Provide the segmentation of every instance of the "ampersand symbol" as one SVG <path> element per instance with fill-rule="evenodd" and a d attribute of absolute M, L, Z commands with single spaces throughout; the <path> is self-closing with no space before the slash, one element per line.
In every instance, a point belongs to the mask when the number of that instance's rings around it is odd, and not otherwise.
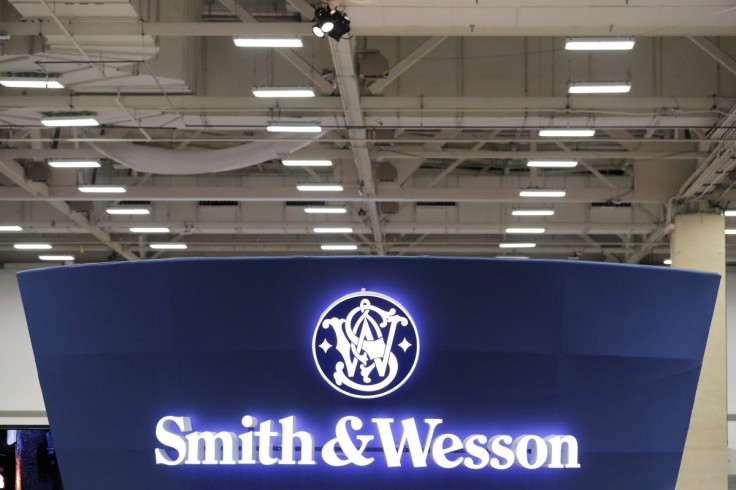
<path fill-rule="evenodd" d="M 322 453 L 322 457 L 325 462 L 332 466 L 344 466 L 350 464 L 354 464 L 358 466 L 365 466 L 370 464 L 374 461 L 373 457 L 366 457 L 362 455 L 365 450 L 367 445 L 375 437 L 368 435 L 357 435 L 356 438 L 360 443 L 359 448 L 355 445 L 348 430 L 348 424 L 350 424 L 350 429 L 354 431 L 362 429 L 363 423 L 358 417 L 352 416 L 347 416 L 340 419 L 337 424 L 335 429 L 336 437 L 327 442 L 323 448 Z M 345 455 L 345 459 L 341 458 L 337 455 L 336 447 L 339 444 L 340 451 Z"/>

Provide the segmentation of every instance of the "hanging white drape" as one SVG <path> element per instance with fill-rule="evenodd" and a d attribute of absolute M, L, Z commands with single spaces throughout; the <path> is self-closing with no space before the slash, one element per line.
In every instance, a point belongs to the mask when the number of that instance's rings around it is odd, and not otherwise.
<path fill-rule="evenodd" d="M 186 175 L 230 171 L 239 169 L 275 159 L 307 146 L 311 141 L 274 141 L 254 142 L 226 149 L 212 150 L 175 150 L 122 142 L 90 142 L 90 146 L 105 156 L 129 168 L 146 173 L 176 175 Z M 321 135 L 315 135 L 315 141 Z M 289 135 L 299 137 L 304 135 Z"/>

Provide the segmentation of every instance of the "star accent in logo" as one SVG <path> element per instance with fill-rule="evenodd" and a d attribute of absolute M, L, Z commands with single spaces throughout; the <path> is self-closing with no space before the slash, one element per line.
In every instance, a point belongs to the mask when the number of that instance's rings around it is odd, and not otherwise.
<path fill-rule="evenodd" d="M 325 339 L 324 340 L 319 346 L 325 353 L 333 346 L 327 341 L 329 340 Z"/>
<path fill-rule="evenodd" d="M 403 351 L 406 352 L 408 348 L 412 346 L 412 345 L 405 337 L 402 342 L 398 344 L 398 347 L 402 348 Z"/>

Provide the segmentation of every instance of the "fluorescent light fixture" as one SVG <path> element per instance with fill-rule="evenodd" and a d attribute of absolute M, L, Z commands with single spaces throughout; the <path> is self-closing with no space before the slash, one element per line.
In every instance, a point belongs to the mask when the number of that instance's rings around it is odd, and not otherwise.
<path fill-rule="evenodd" d="M 262 98 L 277 98 L 281 97 L 286 98 L 299 98 L 314 97 L 315 93 L 313 87 L 298 87 L 294 86 L 288 87 L 280 87 L 273 86 L 269 87 L 253 87 L 252 92 L 255 97 Z"/>
<path fill-rule="evenodd" d="M 118 208 L 109 208 L 105 211 L 111 215 L 150 215 L 150 210 L 146 208 L 130 208 L 120 207 Z"/>
<path fill-rule="evenodd" d="M 516 209 L 512 211 L 512 216 L 553 216 L 555 213 L 555 211 L 551 209 Z"/>
<path fill-rule="evenodd" d="M 319 247 L 324 251 L 353 251 L 357 250 L 358 246 L 353 244 L 323 244 Z"/>
<path fill-rule="evenodd" d="M 43 261 L 58 261 L 63 262 L 74 261 L 76 257 L 69 255 L 41 255 L 40 254 L 39 259 Z"/>
<path fill-rule="evenodd" d="M 729 217 L 736 217 L 736 210 L 728 210 L 724 211 L 724 216 Z"/>
<path fill-rule="evenodd" d="M 97 168 L 101 167 L 100 161 L 90 160 L 53 160 L 48 162 L 48 165 L 55 168 Z"/>
<path fill-rule="evenodd" d="M 319 184 L 301 184 L 297 186 L 297 190 L 305 192 L 340 192 L 344 190 L 343 185 Z"/>
<path fill-rule="evenodd" d="M 502 243 L 498 245 L 501 248 L 532 248 L 536 247 L 536 243 Z"/>
<path fill-rule="evenodd" d="M 330 160 L 304 160 L 288 159 L 284 159 L 281 163 L 285 166 L 296 166 L 319 167 L 328 167 L 333 165 L 333 162 Z"/>
<path fill-rule="evenodd" d="M 47 117 L 42 119 L 41 122 L 44 126 L 51 127 L 80 127 L 99 126 L 99 122 L 95 118 L 88 116 L 62 116 L 60 117 Z"/>
<path fill-rule="evenodd" d="M 672 264 L 672 260 L 670 259 L 665 259 L 663 262 L 664 265 L 670 265 Z"/>
<path fill-rule="evenodd" d="M 129 232 L 136 233 L 170 233 L 170 229 L 166 227 L 131 227 Z"/>
<path fill-rule="evenodd" d="M 568 92 L 571 94 L 600 94 L 623 93 L 629 93 L 631 89 L 631 82 L 574 82 L 569 85 Z"/>
<path fill-rule="evenodd" d="M 90 185 L 88 186 L 79 186 L 78 190 L 83 193 L 125 193 L 126 191 L 125 187 L 117 186 Z"/>
<path fill-rule="evenodd" d="M 19 232 L 24 230 L 21 226 L 13 225 L 4 225 L 0 226 L 0 232 Z"/>
<path fill-rule="evenodd" d="M 595 129 L 589 128 L 548 128 L 539 130 L 539 137 L 593 137 L 596 133 Z"/>
<path fill-rule="evenodd" d="M 530 259 L 530 257 L 528 256 L 507 256 L 503 255 L 505 256 L 496 256 L 496 258 L 503 259 Z"/>
<path fill-rule="evenodd" d="M 241 47 L 290 48 L 299 48 L 304 46 L 300 37 L 287 38 L 247 38 L 235 37 L 233 40 L 236 46 Z"/>
<path fill-rule="evenodd" d="M 302 125 L 274 124 L 272 125 L 268 125 L 266 129 L 269 132 L 276 132 L 299 133 L 318 133 L 322 131 L 321 126 L 317 125 Z"/>
<path fill-rule="evenodd" d="M 579 162 L 572 160 L 531 160 L 527 162 L 527 167 L 546 168 L 573 168 L 577 166 Z"/>
<path fill-rule="evenodd" d="M 150 243 L 150 248 L 158 250 L 183 250 L 187 249 L 187 245 L 182 243 Z"/>
<path fill-rule="evenodd" d="M 631 37 L 625 37 L 621 38 L 613 37 L 584 37 L 580 38 L 566 38 L 565 50 L 630 50 L 634 48 L 635 42 L 635 38 Z"/>
<path fill-rule="evenodd" d="M 316 233 L 353 233 L 353 229 L 349 227 L 317 227 L 312 230 Z"/>
<path fill-rule="evenodd" d="M 726 229 L 725 232 L 726 235 L 736 235 L 736 229 Z"/>
<path fill-rule="evenodd" d="M 0 85 L 9 88 L 26 88 L 49 89 L 61 89 L 65 87 L 57 78 L 27 77 L 23 77 L 5 76 L 0 78 Z"/>
<path fill-rule="evenodd" d="M 546 230 L 543 228 L 507 228 L 504 233 L 511 234 L 543 234 Z"/>
<path fill-rule="evenodd" d="M 20 250 L 47 250 L 52 249 L 52 245 L 43 243 L 19 243 L 13 245 L 15 249 Z"/>
<path fill-rule="evenodd" d="M 305 213 L 312 214 L 346 214 L 348 210 L 344 207 L 308 207 L 304 209 Z"/>
<path fill-rule="evenodd" d="M 542 189 L 525 189 L 520 191 L 520 197 L 549 197 L 558 198 L 566 196 L 566 191 L 562 190 Z"/>

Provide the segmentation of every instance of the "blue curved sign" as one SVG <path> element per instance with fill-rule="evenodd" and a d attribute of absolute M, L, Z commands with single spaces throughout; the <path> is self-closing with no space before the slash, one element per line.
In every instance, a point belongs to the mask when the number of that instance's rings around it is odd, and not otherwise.
<path fill-rule="evenodd" d="M 364 258 L 276 258 L 171 260 L 64 267 L 20 273 L 19 281 L 41 383 L 65 485 L 75 489 L 159 489 L 319 488 L 346 489 L 450 488 L 671 490 L 675 486 L 720 277 L 714 274 L 650 267 L 554 261 L 368 257 Z"/>

